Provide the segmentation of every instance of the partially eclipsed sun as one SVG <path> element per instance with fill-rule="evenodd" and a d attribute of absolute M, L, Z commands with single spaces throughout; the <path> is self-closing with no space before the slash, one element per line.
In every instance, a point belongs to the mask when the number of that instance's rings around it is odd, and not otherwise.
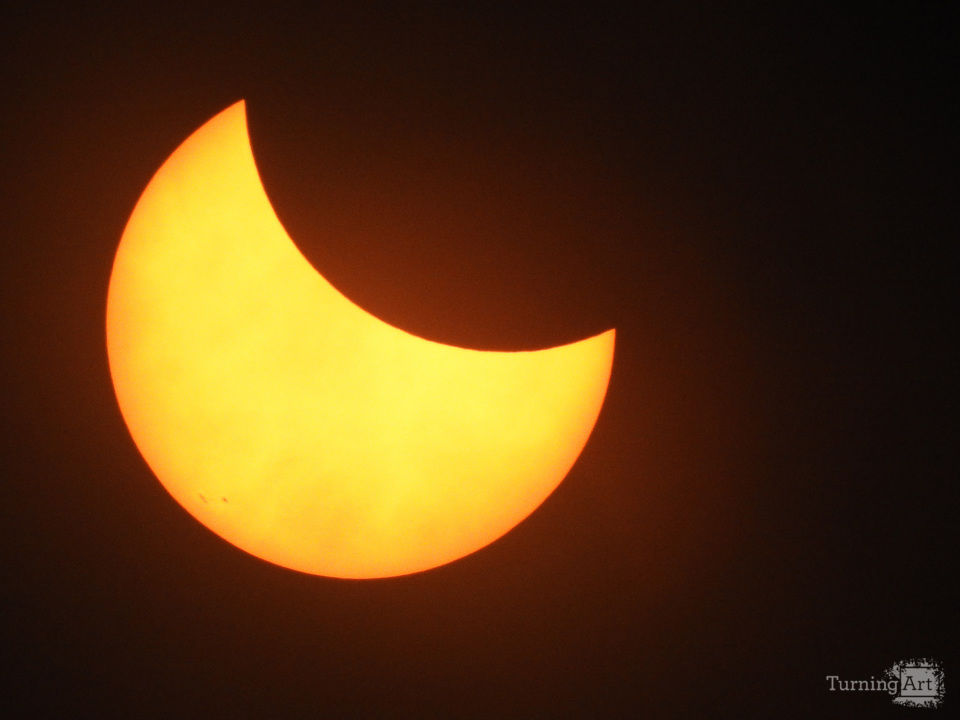
<path fill-rule="evenodd" d="M 556 488 L 576 460 L 598 416 L 608 384 L 614 348 L 614 330 L 567 345 L 529 352 L 488 352 L 449 346 L 411 335 L 368 314 L 331 286 L 303 257 L 280 224 L 262 187 L 249 143 L 242 101 L 209 120 L 174 152 L 149 183 L 126 226 L 114 261 L 107 302 L 107 341 L 111 376 L 122 414 L 140 452 L 170 494 L 201 523 L 236 546 L 264 560 L 307 573 L 348 578 L 374 578 L 412 573 L 450 562 L 487 545 L 517 525 Z"/>

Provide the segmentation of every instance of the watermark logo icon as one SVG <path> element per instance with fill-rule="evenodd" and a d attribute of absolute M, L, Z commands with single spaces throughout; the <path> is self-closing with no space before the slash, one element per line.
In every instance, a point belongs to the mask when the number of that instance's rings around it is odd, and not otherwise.
<path fill-rule="evenodd" d="M 916 658 L 897 662 L 884 672 L 881 678 L 871 676 L 869 680 L 854 680 L 842 679 L 836 675 L 826 675 L 829 691 L 885 692 L 891 696 L 893 703 L 904 707 L 937 708 L 942 704 L 945 692 L 943 667 L 940 662 L 927 658 Z"/>
<path fill-rule="evenodd" d="M 936 708 L 942 703 L 944 692 L 943 666 L 938 662 L 930 659 L 921 659 L 905 660 L 894 664 L 887 673 L 887 678 L 896 677 L 898 682 L 899 692 L 893 699 L 894 703 L 902 706 Z"/>

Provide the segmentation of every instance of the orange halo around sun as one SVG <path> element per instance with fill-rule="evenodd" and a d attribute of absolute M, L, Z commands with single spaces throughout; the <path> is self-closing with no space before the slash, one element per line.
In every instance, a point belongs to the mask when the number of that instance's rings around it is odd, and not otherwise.
<path fill-rule="evenodd" d="M 243 101 L 219 113 L 188 138 L 167 160 L 144 191 L 124 231 L 113 266 L 107 304 L 107 336 L 110 371 L 122 414 L 139 451 L 170 494 L 202 524 L 238 547 L 262 559 L 303 572 L 346 578 L 386 577 L 425 570 L 467 555 L 506 533 L 540 505 L 570 470 L 593 428 L 607 388 L 613 356 L 614 330 L 567 345 L 529 352 L 488 352 L 448 346 L 414 336 L 369 315 L 330 285 L 299 252 L 279 222 L 261 184 L 248 139 Z"/>

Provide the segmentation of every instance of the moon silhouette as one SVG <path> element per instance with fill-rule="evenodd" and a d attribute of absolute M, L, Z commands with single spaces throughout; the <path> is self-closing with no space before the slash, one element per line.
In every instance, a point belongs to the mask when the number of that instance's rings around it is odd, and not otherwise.
<path fill-rule="evenodd" d="M 206 122 L 168 158 L 143 192 L 122 235 L 110 278 L 106 316 L 108 363 L 119 407 L 136 446 L 169 494 L 202 524 L 232 544 L 264 560 L 307 573 L 346 578 L 370 578 L 409 574 L 447 563 L 482 548 L 514 527 L 542 503 L 570 470 L 596 422 L 609 382 L 615 337 L 613 329 L 574 343 L 535 351 L 495 352 L 449 346 L 411 335 L 368 314 L 329 284 L 296 248 L 271 207 L 257 171 L 247 132 L 244 102 L 240 101 Z"/>

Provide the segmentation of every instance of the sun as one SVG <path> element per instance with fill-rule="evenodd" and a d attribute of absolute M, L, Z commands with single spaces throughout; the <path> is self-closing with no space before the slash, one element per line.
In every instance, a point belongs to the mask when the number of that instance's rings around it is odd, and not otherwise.
<path fill-rule="evenodd" d="M 596 422 L 608 384 L 614 351 L 614 330 L 570 344 L 536 351 L 488 352 L 445 345 L 411 335 L 374 317 L 342 295 L 310 265 L 281 226 L 264 192 L 251 150 L 242 100 L 209 120 L 171 155 L 146 187 L 122 235 L 110 279 L 106 318 L 110 371 L 121 412 L 138 449 L 164 487 L 197 520 L 234 545 L 262 559 L 303 572 L 336 577 L 367 578 L 408 574 L 444 564 L 477 550 L 506 533 L 540 505 L 569 472 Z"/>

